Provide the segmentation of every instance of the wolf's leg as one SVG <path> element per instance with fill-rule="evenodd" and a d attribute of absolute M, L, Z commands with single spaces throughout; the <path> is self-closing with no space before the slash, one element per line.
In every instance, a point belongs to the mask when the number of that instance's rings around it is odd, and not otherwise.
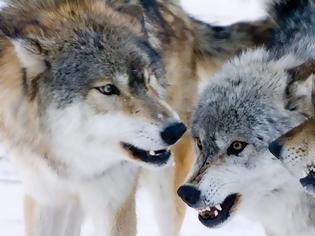
<path fill-rule="evenodd" d="M 108 209 L 104 209 L 102 213 L 100 212 L 96 214 L 92 218 L 95 228 L 95 236 L 136 236 L 137 231 L 136 227 L 137 227 L 136 215 L 135 200 L 135 194 L 133 193 L 131 197 L 127 199 L 123 205 L 118 208 L 113 209 L 112 207 L 108 207 Z"/>
<path fill-rule="evenodd" d="M 154 211 L 158 225 L 159 231 L 161 236 L 177 236 L 179 232 L 178 213 L 176 207 L 176 198 L 174 184 L 174 168 L 167 168 L 169 169 L 157 170 L 143 170 L 142 177 L 144 186 L 148 189 L 153 205 Z"/>
<path fill-rule="evenodd" d="M 123 203 L 117 206 L 116 199 L 106 199 L 107 192 L 98 192 L 99 196 L 104 196 L 104 201 L 99 201 L 93 196 L 94 202 L 88 201 L 84 203 L 86 205 L 86 209 L 93 222 L 95 231 L 95 236 L 136 236 L 136 220 L 135 197 L 135 192 L 133 191 L 128 198 L 124 197 Z M 119 196 L 119 202 L 123 196 Z M 89 192 L 89 199 L 92 195 Z"/>
<path fill-rule="evenodd" d="M 138 168 L 131 164 L 127 163 L 123 163 L 113 167 L 103 176 L 81 184 L 80 187 L 80 199 L 85 211 L 92 220 L 95 230 L 95 236 L 136 236 L 136 224 L 135 201 L 135 194 L 138 177 Z"/>
<path fill-rule="evenodd" d="M 113 228 L 112 235 L 127 236 L 125 235 L 132 236 L 136 236 L 137 231 L 136 228 L 137 221 L 136 220 L 136 216 L 135 195 L 136 194 L 132 193 L 129 198 L 125 201 L 124 205 L 117 211 L 116 216 L 116 223 Z"/>
<path fill-rule="evenodd" d="M 79 236 L 81 231 L 82 217 L 82 212 L 77 204 L 70 204 L 58 207 L 46 206 L 41 205 L 29 196 L 25 196 L 24 201 L 25 234 L 27 236 Z"/>
<path fill-rule="evenodd" d="M 193 162 L 192 141 L 187 134 L 174 148 L 173 153 L 175 156 L 175 167 L 163 170 L 155 171 L 147 171 L 143 170 L 144 175 L 143 179 L 144 185 L 148 188 L 154 202 L 154 206 L 161 236 L 175 236 L 179 234 L 185 214 L 185 205 L 177 195 L 177 189 L 184 181 L 188 173 Z"/>

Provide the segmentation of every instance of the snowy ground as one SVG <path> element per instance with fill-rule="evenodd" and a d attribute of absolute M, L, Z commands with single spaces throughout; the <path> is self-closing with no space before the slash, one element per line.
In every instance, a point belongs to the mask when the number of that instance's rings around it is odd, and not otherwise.
<path fill-rule="evenodd" d="M 253 20 L 264 16 L 262 1 L 255 0 L 182 0 L 183 7 L 193 16 L 205 21 L 217 24 L 229 24 L 241 20 Z M 8 161 L 3 158 L 4 151 L 0 144 L 0 236 L 23 236 L 22 206 L 22 195 L 23 191 L 22 186 L 13 168 Z M 238 236 L 265 236 L 260 226 L 254 223 L 240 217 L 232 221 L 222 229 L 216 230 L 210 230 L 204 227 L 198 222 L 196 211 L 188 210 L 183 227 L 181 236 L 225 236 L 229 235 Z M 140 204 L 137 205 L 138 219 L 138 236 L 158 235 L 158 230 L 155 224 L 153 214 L 152 205 L 145 189 L 141 189 L 137 195 L 137 199 Z M 90 236 L 89 227 L 85 231 L 82 236 Z"/>

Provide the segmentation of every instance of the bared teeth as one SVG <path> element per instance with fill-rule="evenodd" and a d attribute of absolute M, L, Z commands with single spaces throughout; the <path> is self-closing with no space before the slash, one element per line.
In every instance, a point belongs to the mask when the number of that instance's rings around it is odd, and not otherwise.
<path fill-rule="evenodd" d="M 220 204 L 216 205 L 215 207 L 218 211 L 222 211 L 222 208 Z"/>
<path fill-rule="evenodd" d="M 155 156 L 156 155 L 155 151 L 151 151 L 148 153 L 152 156 Z"/>
<path fill-rule="evenodd" d="M 201 209 L 197 210 L 200 211 L 198 212 L 202 214 L 206 212 L 211 211 L 207 208 L 203 208 L 205 209 Z"/>
<path fill-rule="evenodd" d="M 220 205 L 218 205 L 214 207 L 208 207 L 201 209 L 198 210 L 199 214 L 202 216 L 207 216 L 207 214 L 210 218 L 212 215 L 212 219 L 213 218 L 218 216 L 220 211 L 222 211 L 222 208 Z M 219 210 L 220 208 L 221 210 Z"/>

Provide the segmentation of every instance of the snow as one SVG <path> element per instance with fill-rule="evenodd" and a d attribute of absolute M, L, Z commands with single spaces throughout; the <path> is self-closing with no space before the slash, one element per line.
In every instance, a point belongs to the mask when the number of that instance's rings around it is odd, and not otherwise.
<path fill-rule="evenodd" d="M 242 20 L 252 20 L 261 18 L 265 16 L 264 8 L 263 2 L 270 0 L 206 0 L 181 0 L 182 5 L 191 15 L 200 20 L 220 25 L 230 24 Z M 23 189 L 14 169 L 8 161 L 3 158 L 5 151 L 0 144 L 0 236 L 19 236 L 23 235 L 23 224 L 22 203 Z M 238 236 L 264 236 L 263 230 L 259 225 L 241 217 L 236 218 L 220 229 L 214 230 L 210 230 L 199 223 L 196 212 L 192 209 L 188 209 L 181 233 L 181 236 L 225 236 L 229 235 Z M 137 195 L 138 236 L 158 235 L 158 229 L 155 223 L 154 215 L 152 205 L 149 197 L 145 189 L 141 188 Z M 91 224 L 87 223 L 84 228 L 82 236 L 91 236 L 93 230 Z M 0 2 L 0 8 L 4 5 Z"/>
<path fill-rule="evenodd" d="M 238 21 L 247 21 L 256 20 L 262 18 L 266 16 L 265 10 L 265 2 L 270 0 L 258 1 L 260 0 L 181 0 L 180 2 L 185 10 L 190 13 L 190 15 L 202 21 L 208 22 L 214 24 L 222 25 L 226 25 L 234 23 Z"/>

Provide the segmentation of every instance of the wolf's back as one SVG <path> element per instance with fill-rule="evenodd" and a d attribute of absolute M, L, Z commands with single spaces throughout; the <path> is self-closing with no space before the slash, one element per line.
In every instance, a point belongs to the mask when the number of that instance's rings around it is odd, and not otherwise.
<path fill-rule="evenodd" d="M 288 53 L 294 53 L 298 56 L 304 59 L 308 58 L 315 55 L 314 43 L 315 35 L 315 0 L 290 0 L 286 1 L 279 1 L 270 5 L 269 10 L 270 15 L 272 16 L 278 26 L 275 30 L 268 45 L 268 49 L 275 52 L 275 57 L 281 57 Z"/>

